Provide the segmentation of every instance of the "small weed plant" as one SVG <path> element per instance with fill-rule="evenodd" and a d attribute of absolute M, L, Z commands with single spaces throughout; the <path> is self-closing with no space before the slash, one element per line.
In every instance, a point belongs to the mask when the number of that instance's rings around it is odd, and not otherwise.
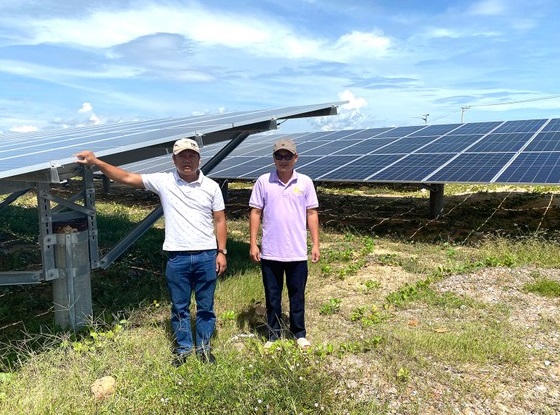
<path fill-rule="evenodd" d="M 342 300 L 338 298 L 330 298 L 327 303 L 324 304 L 320 306 L 319 313 L 322 315 L 331 315 L 339 312 L 342 302 Z"/>

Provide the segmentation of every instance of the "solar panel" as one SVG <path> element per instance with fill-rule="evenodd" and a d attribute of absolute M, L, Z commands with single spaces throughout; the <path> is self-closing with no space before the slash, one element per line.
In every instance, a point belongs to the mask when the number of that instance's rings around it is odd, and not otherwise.
<path fill-rule="evenodd" d="M 324 172 L 318 179 L 324 181 L 339 181 L 343 182 L 354 181 L 366 181 L 373 173 L 382 169 L 403 156 L 397 155 L 367 155 L 356 159 L 346 159 L 344 164 L 340 165 L 331 165 L 331 169 Z"/>
<path fill-rule="evenodd" d="M 471 144 L 475 144 L 483 135 L 466 135 L 450 134 L 445 136 L 445 140 L 435 140 L 423 147 L 422 152 L 430 154 L 437 153 L 458 153 L 467 147 Z"/>
<path fill-rule="evenodd" d="M 537 135 L 525 149 L 527 151 L 540 151 L 545 152 L 560 151 L 560 132 L 553 131 L 555 132 L 542 132 Z"/>
<path fill-rule="evenodd" d="M 493 131 L 493 133 L 513 133 L 530 132 L 534 132 L 538 130 L 542 125 L 542 120 L 517 120 L 515 121 L 508 121 L 504 123 Z"/>
<path fill-rule="evenodd" d="M 487 134 L 491 132 L 496 128 L 504 122 L 482 122 L 480 123 L 468 123 L 463 125 L 454 131 L 455 133 L 460 134 Z"/>
<path fill-rule="evenodd" d="M 460 127 L 462 124 L 446 124 L 444 125 L 432 125 L 421 129 L 408 135 L 411 137 L 418 136 L 439 136 L 450 132 Z"/>
<path fill-rule="evenodd" d="M 374 172 L 365 180 L 374 180 L 384 182 L 388 181 L 395 182 L 422 182 L 417 178 L 424 178 L 434 171 L 434 166 L 438 166 L 450 159 L 449 154 L 410 154 L 396 160 L 394 163 L 376 172 Z"/>
<path fill-rule="evenodd" d="M 414 126 L 376 129 L 352 130 L 306 134 L 298 134 L 297 139 L 299 158 L 296 169 L 319 181 L 406 183 L 482 183 L 560 184 L 560 173 L 558 167 L 560 163 L 560 119 L 542 119 L 429 126 Z M 214 178 L 227 179 L 255 179 L 262 173 L 273 168 L 271 153 L 272 145 L 275 140 L 287 134 L 257 135 L 251 137 L 233 154 L 208 174 Z M 258 155 L 251 159 L 247 152 L 243 153 L 243 146 L 252 147 L 257 140 L 259 144 Z"/>
<path fill-rule="evenodd" d="M 118 161 L 125 163 L 147 159 L 146 150 L 152 151 L 151 158 L 166 153 L 177 138 L 203 136 L 208 140 L 221 141 L 230 140 L 241 131 L 260 132 L 276 127 L 276 120 L 312 116 L 334 114 L 337 103 L 330 103 L 221 114 L 109 124 L 104 125 L 16 134 L 0 134 L 0 179 L 17 178 L 21 180 L 33 173 L 37 173 L 36 177 L 64 175 L 70 177 L 74 175 L 77 167 L 74 154 L 83 150 L 93 150 L 99 157 L 118 156 Z"/>
<path fill-rule="evenodd" d="M 386 138 L 388 139 L 374 139 L 359 141 L 353 140 L 350 145 L 341 148 L 335 153 L 338 155 L 347 155 L 360 156 L 365 154 L 374 152 L 385 147 L 394 141 L 394 139 Z M 340 141 L 344 143 L 346 141 L 342 140 Z M 309 154 L 313 154 L 312 152 Z"/>
<path fill-rule="evenodd" d="M 256 134 L 249 137 L 208 174 L 215 179 L 244 180 L 255 180 L 260 174 L 270 171 L 274 166 L 271 154 L 273 142 L 279 138 L 288 136 L 296 140 L 299 156 L 295 169 L 319 181 L 352 182 L 415 183 L 449 183 L 560 184 L 560 119 L 541 119 L 537 120 L 498 121 L 477 123 L 381 128 L 288 134 Z M 202 149 L 202 160 L 209 159 L 223 143 L 209 145 Z M 129 170 L 138 171 L 138 166 L 129 165 Z M 166 170 L 175 168 L 167 164 Z"/>
<path fill-rule="evenodd" d="M 464 183 L 492 183 L 495 176 L 514 155 L 514 153 L 464 153 L 451 160 L 438 170 L 432 173 L 427 172 L 422 181 L 426 182 L 445 183 L 455 182 Z"/>
<path fill-rule="evenodd" d="M 560 119 L 551 119 L 550 122 L 545 125 L 542 129 L 543 132 L 554 131 L 558 132 L 559 130 L 560 132 Z"/>
<path fill-rule="evenodd" d="M 503 134 L 492 133 L 487 135 L 467 150 L 470 152 L 492 153 L 497 152 L 515 152 L 521 149 L 533 135 L 533 133 L 517 132 L 511 132 L 513 133 Z"/>
<path fill-rule="evenodd" d="M 560 183 L 560 152 L 542 152 L 538 153 L 528 152 L 519 155 L 505 170 L 499 177 L 499 181 L 507 183 L 524 183 L 528 184 L 537 183 L 544 183 L 555 184 Z"/>

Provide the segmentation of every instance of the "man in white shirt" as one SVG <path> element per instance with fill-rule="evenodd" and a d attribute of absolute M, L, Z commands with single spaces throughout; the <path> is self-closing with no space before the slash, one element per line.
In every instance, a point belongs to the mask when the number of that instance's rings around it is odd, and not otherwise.
<path fill-rule="evenodd" d="M 171 323 L 177 345 L 173 365 L 180 366 L 193 351 L 206 362 L 215 362 L 215 358 L 211 352 L 210 341 L 215 329 L 216 317 L 214 310 L 214 294 L 218 275 L 224 274 L 227 266 L 226 251 L 227 230 L 224 199 L 218 184 L 206 176 L 199 170 L 200 162 L 200 152 L 198 144 L 192 139 L 184 138 L 175 142 L 172 157 L 176 170 L 172 172 L 145 174 L 132 173 L 98 159 L 92 151 L 83 151 L 75 155 L 78 163 L 94 166 L 110 179 L 129 186 L 147 189 L 157 194 L 161 200 L 165 221 L 165 238 L 162 249 L 168 252 L 168 260 L 166 268 L 166 278 L 172 304 Z M 194 291 L 196 302 L 196 341 L 193 341 L 190 312 L 191 296 Z"/>

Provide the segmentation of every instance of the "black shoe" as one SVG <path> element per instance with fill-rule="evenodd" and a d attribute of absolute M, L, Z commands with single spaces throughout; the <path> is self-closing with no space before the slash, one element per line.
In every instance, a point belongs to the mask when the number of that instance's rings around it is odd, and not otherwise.
<path fill-rule="evenodd" d="M 188 351 L 189 352 L 185 352 L 176 354 L 172 362 L 172 365 L 177 368 L 181 366 L 185 363 L 189 356 L 191 356 L 192 352 Z"/>
<path fill-rule="evenodd" d="M 216 363 L 216 359 L 214 355 L 209 351 L 205 351 L 197 353 L 198 357 L 200 358 L 202 362 L 207 363 L 214 364 Z"/>

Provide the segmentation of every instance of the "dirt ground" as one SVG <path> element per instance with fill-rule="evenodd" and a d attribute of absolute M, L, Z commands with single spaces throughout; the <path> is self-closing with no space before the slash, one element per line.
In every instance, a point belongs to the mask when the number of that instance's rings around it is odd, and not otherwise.
<path fill-rule="evenodd" d="M 434 288 L 441 293 L 450 291 L 488 305 L 502 304 L 508 308 L 512 327 L 524 331 L 523 346 L 532 352 L 533 357 L 520 374 L 506 367 L 466 365 L 450 366 L 434 361 L 429 373 L 413 374 L 405 389 L 399 388 L 380 376 L 382 360 L 373 353 L 350 354 L 341 361 L 333 361 L 332 371 L 340 377 L 341 399 L 375 400 L 386 405 L 389 413 L 485 415 L 560 414 L 560 334 L 558 328 L 560 317 L 560 298 L 543 298 L 520 290 L 535 272 L 560 282 L 560 269 L 492 268 L 473 273 L 452 276 L 436 284 Z M 381 191 L 377 193 L 370 188 L 358 189 L 350 195 L 321 190 L 319 185 L 320 219 L 322 226 L 403 241 L 420 242 L 447 242 L 472 246 L 494 234 L 514 239 L 536 234 L 545 239 L 560 240 L 560 193 L 541 193 L 519 188 L 445 196 L 443 214 L 437 219 L 429 219 L 429 196 L 427 192 L 407 193 L 403 196 Z M 310 281 L 308 303 L 309 322 L 320 320 L 318 309 L 327 297 L 344 296 L 344 307 L 355 307 L 371 301 L 354 288 L 372 279 L 380 282 L 381 287 L 377 295 L 381 297 L 422 276 L 410 274 L 395 266 L 388 265 L 381 267 L 372 263 L 361 269 L 357 274 L 327 286 L 323 281 Z M 109 195 L 97 196 L 120 203 L 131 203 L 155 206 L 159 203 L 155 196 L 143 191 L 115 187 Z M 250 189 L 229 189 L 227 201 L 227 214 L 230 219 L 247 218 Z M 343 320 L 321 326 L 321 334 L 310 324 L 309 333 L 311 339 L 323 339 L 336 336 L 339 341 L 344 341 Z M 427 309 L 420 307 L 413 310 L 402 310 L 393 317 L 396 323 L 406 325 L 431 318 Z M 472 393 L 457 392 L 457 384 L 468 385 Z M 2 246 L 9 247 L 11 242 L 0 239 Z"/>
<path fill-rule="evenodd" d="M 341 360 L 333 359 L 331 369 L 340 379 L 340 399 L 374 401 L 384 405 L 391 414 L 525 415 L 532 414 L 560 414 L 560 298 L 548 298 L 525 292 L 521 287 L 534 280 L 535 274 L 560 282 L 560 269 L 510 268 L 495 267 L 471 273 L 454 275 L 435 284 L 433 288 L 440 293 L 450 292 L 475 301 L 483 307 L 507 307 L 511 329 L 524 333 L 521 343 L 531 357 L 521 371 L 507 365 L 485 364 L 450 365 L 434 360 L 426 373 L 414 373 L 404 389 L 382 376 L 384 360 L 374 352 L 348 355 Z M 319 193 L 321 225 L 412 242 L 449 242 L 473 247 L 486 238 L 497 235 L 514 239 L 536 234 L 543 238 L 557 240 L 560 227 L 560 194 L 508 190 L 445 196 L 443 215 L 436 219 L 429 219 L 429 198 L 421 192 L 419 197 L 403 197 L 387 194 L 366 195 L 358 193 L 351 196 L 328 193 Z M 412 284 L 423 276 L 408 273 L 398 266 L 379 266 L 372 262 L 355 274 L 335 282 L 309 281 L 307 290 L 309 337 L 320 343 L 330 339 L 353 341 L 356 335 L 347 318 L 330 317 L 330 323 L 317 312 L 326 299 L 335 297 L 342 299 L 340 315 L 348 316 L 357 306 L 372 304 L 372 299 L 356 288 L 373 279 L 381 284 L 375 298 L 381 298 L 407 284 Z M 392 324 L 406 326 L 430 322 L 437 329 L 446 330 L 446 320 L 440 321 L 427 306 L 421 304 L 411 309 L 398 310 L 392 317 Z M 247 213 L 248 190 L 236 190 L 229 193 L 228 216 L 241 217 Z M 471 318 L 466 309 L 463 314 L 459 311 L 456 319 Z"/>

